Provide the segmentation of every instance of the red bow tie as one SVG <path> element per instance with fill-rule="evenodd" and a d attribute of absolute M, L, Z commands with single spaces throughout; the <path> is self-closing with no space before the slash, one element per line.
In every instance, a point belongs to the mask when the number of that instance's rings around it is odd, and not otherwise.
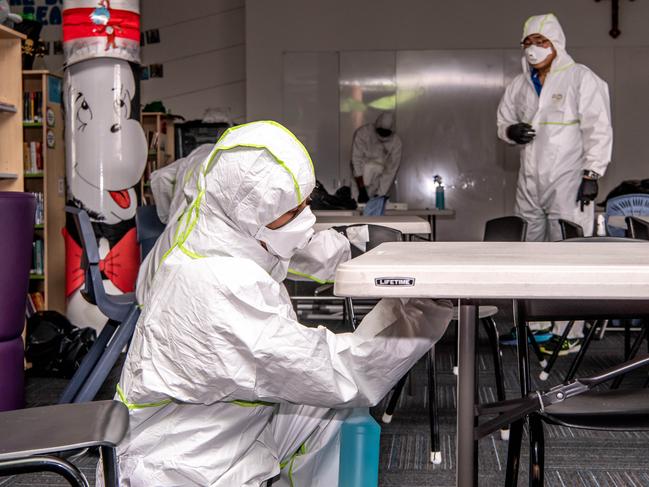
<path fill-rule="evenodd" d="M 118 289 L 124 293 L 134 291 L 140 262 L 138 242 L 136 236 L 136 229 L 132 227 L 117 244 L 112 247 L 106 257 L 100 261 L 99 267 L 101 271 Z M 81 267 L 82 249 L 64 227 L 62 231 L 65 240 L 66 256 L 66 297 L 68 297 L 85 283 L 85 272 Z"/>

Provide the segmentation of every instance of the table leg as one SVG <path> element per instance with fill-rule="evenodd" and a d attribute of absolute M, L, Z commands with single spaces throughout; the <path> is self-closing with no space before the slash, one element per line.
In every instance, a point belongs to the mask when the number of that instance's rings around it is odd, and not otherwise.
<path fill-rule="evenodd" d="M 474 487 L 477 483 L 477 476 L 474 471 L 475 453 L 474 435 L 475 405 L 476 396 L 475 391 L 476 383 L 475 368 L 476 364 L 475 355 L 475 338 L 478 322 L 477 306 L 470 301 L 459 301 L 459 315 L 458 332 L 459 336 L 458 353 L 457 414 L 457 455 L 456 459 L 457 471 L 457 487 Z"/>
<path fill-rule="evenodd" d="M 428 218 L 431 229 L 431 237 L 428 239 L 431 241 L 436 241 L 436 216 L 434 215 L 429 215 Z"/>

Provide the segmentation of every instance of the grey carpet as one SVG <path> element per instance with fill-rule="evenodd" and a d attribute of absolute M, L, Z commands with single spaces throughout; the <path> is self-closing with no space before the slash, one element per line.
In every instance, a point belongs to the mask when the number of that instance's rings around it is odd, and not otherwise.
<path fill-rule="evenodd" d="M 391 424 L 382 426 L 380 473 L 380 487 L 453 486 L 455 477 L 455 377 L 452 372 L 453 333 L 449 333 L 437 347 L 438 389 L 437 400 L 439 404 L 443 462 L 440 466 L 428 462 L 430 442 L 427 409 L 427 385 L 425 365 L 422 361 L 412 370 L 411 379 L 412 395 L 408 395 L 405 387 Z M 546 486 L 649 487 L 649 432 L 615 432 L 578 430 L 545 425 Z M 494 435 L 481 440 L 479 447 L 480 486 L 503 486 L 508 444 Z M 620 362 L 622 358 L 623 338 L 620 332 L 609 332 L 603 340 L 594 342 L 579 372 L 584 376 Z M 29 407 L 54 403 L 66 381 L 58 379 L 30 378 L 27 383 L 27 399 Z M 485 339 L 481 334 L 479 361 L 480 401 L 495 401 L 493 365 Z M 30 474 L 0 480 L 0 487 L 66 485 L 64 481 L 50 474 Z M 508 397 L 518 397 L 518 384 L 515 347 L 503 347 L 506 386 Z M 573 357 L 559 358 L 549 381 L 544 383 L 537 380 L 539 368 L 532 358 L 535 386 L 547 387 L 561 381 Z M 85 455 L 76 462 L 94 486 L 95 455 Z M 507 331 L 511 325 L 509 306 L 504 302 L 497 319 L 501 331 Z M 524 438 L 519 485 L 527 485 L 527 465 L 526 438 Z M 644 381 L 648 372 L 644 371 L 633 375 L 624 382 L 623 387 L 639 387 Z M 117 375 L 116 371 L 100 393 L 100 398 L 112 398 Z M 381 418 L 387 398 L 372 411 L 376 418 Z"/>

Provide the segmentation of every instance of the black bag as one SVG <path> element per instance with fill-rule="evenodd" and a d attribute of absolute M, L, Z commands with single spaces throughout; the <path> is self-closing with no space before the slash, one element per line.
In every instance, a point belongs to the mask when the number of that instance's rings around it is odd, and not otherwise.
<path fill-rule="evenodd" d="M 598 206 L 605 207 L 608 200 L 614 197 L 630 194 L 649 194 L 649 179 L 645 179 L 641 180 L 625 180 L 609 192 L 604 201 L 599 203 Z"/>
<path fill-rule="evenodd" d="M 79 328 L 73 325 L 61 314 L 55 311 L 44 311 L 32 315 L 27 322 L 27 338 L 25 352 L 26 360 L 33 365 L 29 373 L 37 376 L 71 378 L 74 373 L 78 368 L 83 358 L 96 340 L 96 331 L 91 328 Z"/>
<path fill-rule="evenodd" d="M 334 195 L 330 195 L 320 181 L 316 181 L 316 185 L 311 195 L 311 208 L 315 210 L 353 210 L 357 208 L 357 202 L 351 198 L 351 189 L 346 186 L 339 188 Z"/>

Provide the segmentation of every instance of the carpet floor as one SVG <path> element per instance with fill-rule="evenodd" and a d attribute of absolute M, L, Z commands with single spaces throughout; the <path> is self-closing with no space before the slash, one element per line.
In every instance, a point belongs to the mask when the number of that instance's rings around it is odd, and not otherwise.
<path fill-rule="evenodd" d="M 436 466 L 429 462 L 430 437 L 427 410 L 427 375 L 424 361 L 419 362 L 411 372 L 409 385 L 405 387 L 391 423 L 382 426 L 379 486 L 386 487 L 453 486 L 457 466 L 455 462 L 455 409 L 456 377 L 452 374 L 454 333 L 448 334 L 437 346 L 436 361 L 438 373 L 437 399 L 440 415 L 442 463 Z M 545 425 L 545 484 L 549 486 L 638 487 L 649 486 L 649 432 L 616 432 L 581 430 Z M 503 486 L 507 454 L 507 443 L 496 434 L 479 441 L 479 486 Z M 594 341 L 578 373 L 583 377 L 622 362 L 623 334 L 616 331 L 609 331 L 602 341 Z M 29 407 L 55 403 L 67 381 L 60 379 L 30 377 L 27 381 L 27 401 Z M 485 337 L 481 334 L 478 359 L 480 401 L 487 402 L 496 400 L 493 363 Z M 66 481 L 51 474 L 30 474 L 0 479 L 0 487 L 66 486 Z M 515 347 L 502 347 L 507 398 L 518 398 L 519 390 Z M 559 358 L 548 382 L 538 381 L 539 366 L 533 358 L 532 365 L 534 387 L 545 388 L 561 382 L 574 356 Z M 74 460 L 94 486 L 96 455 L 89 453 Z M 505 333 L 511 326 L 510 303 L 502 302 L 496 318 L 500 331 Z M 112 398 L 118 375 L 117 367 L 99 394 L 100 399 Z M 623 387 L 640 387 L 648 375 L 646 369 L 624 380 Z M 519 485 L 527 485 L 527 464 L 526 437 L 524 436 Z M 387 402 L 387 397 L 372 412 L 379 421 Z"/>

